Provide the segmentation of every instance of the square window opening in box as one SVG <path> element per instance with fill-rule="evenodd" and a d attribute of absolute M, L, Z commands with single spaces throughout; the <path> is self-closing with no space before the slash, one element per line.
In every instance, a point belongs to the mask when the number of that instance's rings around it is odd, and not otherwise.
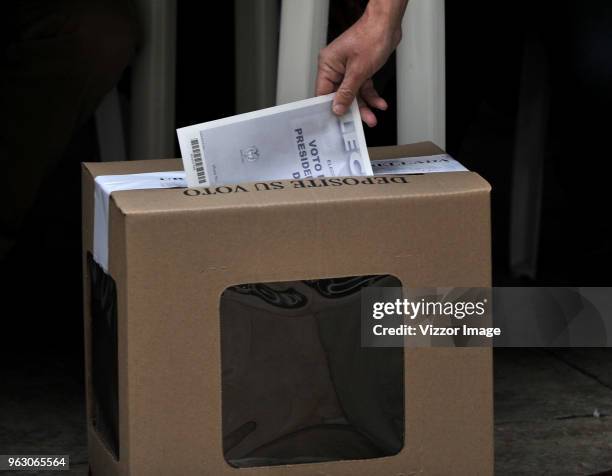
<path fill-rule="evenodd" d="M 228 287 L 220 297 L 222 376 L 223 451 L 226 461 L 233 467 L 248 467 L 378 458 L 397 454 L 404 445 L 404 348 L 374 348 L 361 346 L 361 289 L 375 287 L 402 287 L 398 279 L 387 274 L 269 283 L 252 283 Z"/>

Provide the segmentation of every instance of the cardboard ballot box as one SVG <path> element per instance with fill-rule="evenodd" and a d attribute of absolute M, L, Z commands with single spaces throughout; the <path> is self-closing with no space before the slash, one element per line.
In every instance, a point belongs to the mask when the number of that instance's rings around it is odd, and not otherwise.
<path fill-rule="evenodd" d="M 87 409 L 89 459 L 93 475 L 399 475 L 484 475 L 493 473 L 492 355 L 489 348 L 362 348 L 354 329 L 360 318 L 358 290 L 365 286 L 448 286 L 481 287 L 490 285 L 490 232 L 489 185 L 474 172 L 458 172 L 415 175 L 275 181 L 196 189 L 176 188 L 115 191 L 105 205 L 96 202 L 95 177 L 182 170 L 179 160 L 84 164 L 83 173 L 83 219 Z M 426 156 L 442 152 L 430 143 L 369 149 L 372 159 Z M 94 215 L 107 214 L 103 228 Z"/>

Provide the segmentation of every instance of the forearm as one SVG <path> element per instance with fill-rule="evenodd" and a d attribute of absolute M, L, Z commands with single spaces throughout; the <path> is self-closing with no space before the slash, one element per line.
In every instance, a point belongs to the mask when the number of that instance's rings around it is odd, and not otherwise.
<path fill-rule="evenodd" d="M 367 19 L 370 19 L 380 23 L 393 31 L 401 31 L 401 23 L 409 0 L 369 0 L 364 15 Z"/>

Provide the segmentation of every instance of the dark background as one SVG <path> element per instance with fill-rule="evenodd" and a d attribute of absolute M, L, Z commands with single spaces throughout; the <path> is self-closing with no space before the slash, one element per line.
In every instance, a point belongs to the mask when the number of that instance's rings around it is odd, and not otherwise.
<path fill-rule="evenodd" d="M 498 285 L 610 286 L 609 270 L 612 264 L 612 222 L 610 215 L 609 139 L 612 135 L 612 2 L 603 0 L 573 1 L 506 2 L 475 0 L 471 2 L 446 1 L 447 95 L 447 151 L 470 169 L 482 174 L 492 185 L 493 257 L 493 282 Z M 17 247 L 1 269 L 2 362 L 8 370 L 20 364 L 38 376 L 48 361 L 60 362 L 61 370 L 81 385 L 83 378 L 80 215 L 80 162 L 97 160 L 97 147 L 93 125 L 89 123 L 75 139 L 60 167 L 49 177 L 27 222 Z M 233 2 L 200 2 L 181 2 L 178 9 L 176 85 L 176 128 L 235 114 Z M 544 147 L 543 206 L 537 271 L 534 277 L 513 274 L 509 266 L 509 224 L 512 163 L 518 130 L 529 126 L 518 121 L 521 105 L 521 79 L 525 71 L 525 50 L 535 44 L 542 53 L 543 66 L 534 73 L 548 99 L 544 131 L 535 138 Z M 379 115 L 379 125 L 365 134 L 369 146 L 397 144 L 395 112 L 395 65 L 394 56 L 375 78 L 375 85 L 392 107 Z M 353 22 L 365 2 L 347 9 L 339 0 L 331 0 L 330 41 Z M 129 68 L 119 88 L 124 100 L 129 101 Z"/>
<path fill-rule="evenodd" d="M 612 262 L 612 227 L 608 209 L 611 201 L 608 192 L 610 152 L 607 141 L 612 131 L 610 108 L 612 101 L 612 3 L 601 0 L 516 3 L 479 1 L 446 3 L 447 92 L 447 151 L 465 165 L 484 176 L 492 185 L 494 284 L 569 285 L 573 286 L 610 285 L 608 271 Z M 61 166 L 49 178 L 24 229 L 18 247 L 2 268 L 7 345 L 27 343 L 33 353 L 70 354 L 80 363 L 81 347 L 80 162 L 97 159 L 97 144 L 91 123 L 75 139 Z M 512 275 L 508 265 L 510 196 L 512 169 L 525 47 L 531 41 L 543 46 L 546 64 L 546 93 L 549 97 L 546 132 L 539 138 L 545 145 L 544 196 L 537 272 L 535 279 Z M 233 2 L 193 2 L 178 5 L 176 88 L 176 127 L 235 114 Z M 366 131 L 368 146 L 397 144 L 395 113 L 395 57 L 374 77 L 377 88 L 390 104 L 390 110 L 379 114 L 380 125 Z M 329 36 L 330 41 L 357 18 L 365 2 L 351 4 L 350 8 L 337 0 L 331 2 Z M 129 102 L 129 68 L 118 89 Z"/>

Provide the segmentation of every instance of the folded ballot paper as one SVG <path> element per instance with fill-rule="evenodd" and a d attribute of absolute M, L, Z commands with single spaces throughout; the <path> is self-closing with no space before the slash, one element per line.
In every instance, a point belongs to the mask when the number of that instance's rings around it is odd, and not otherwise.
<path fill-rule="evenodd" d="M 332 101 L 335 94 L 331 94 L 177 129 L 180 148 L 188 185 L 192 187 L 221 185 L 262 180 L 315 178 L 320 177 L 373 175 L 357 103 L 353 102 L 349 112 L 341 118 L 332 113 Z"/>

